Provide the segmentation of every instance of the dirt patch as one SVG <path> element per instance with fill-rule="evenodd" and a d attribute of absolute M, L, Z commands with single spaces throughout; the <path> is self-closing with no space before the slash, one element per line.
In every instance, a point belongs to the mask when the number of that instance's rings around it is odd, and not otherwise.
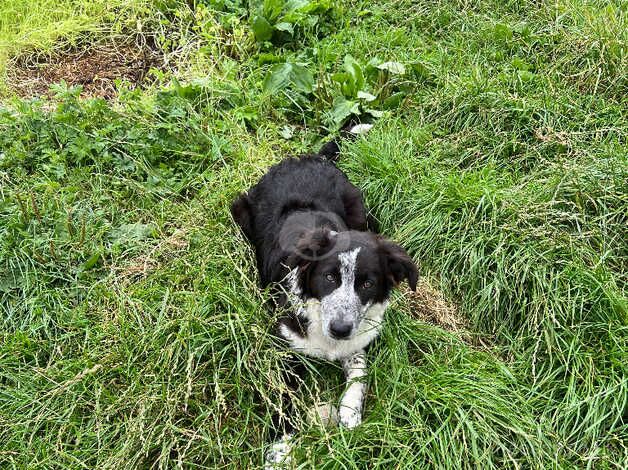
<path fill-rule="evenodd" d="M 554 142 L 563 145 L 569 145 L 569 136 L 566 132 L 560 131 L 558 132 L 550 127 L 544 127 L 542 128 L 537 128 L 534 132 L 535 137 L 540 141 L 546 143 L 550 142 Z"/>
<path fill-rule="evenodd" d="M 42 96 L 51 96 L 50 85 L 64 81 L 69 85 L 79 85 L 83 87 L 81 97 L 99 97 L 110 99 L 116 95 L 115 80 L 127 81 L 134 87 L 140 86 L 145 82 L 149 69 L 163 65 L 163 57 L 156 48 L 148 45 L 140 46 L 133 44 L 103 44 L 84 50 L 74 50 L 51 55 L 25 55 L 15 60 L 8 69 L 9 85 L 18 95 L 25 97 Z"/>
<path fill-rule="evenodd" d="M 463 333 L 466 329 L 467 325 L 464 319 L 459 313 L 455 305 L 447 301 L 442 293 L 436 289 L 423 277 L 417 285 L 416 293 L 408 289 L 403 293 L 408 300 L 410 313 L 422 321 L 436 325 L 448 331 L 459 333 Z"/>
<path fill-rule="evenodd" d="M 121 266 L 113 266 L 112 270 L 116 275 L 125 284 L 145 278 L 151 273 L 155 271 L 165 260 L 170 259 L 184 252 L 188 249 L 189 244 L 186 231 L 178 228 L 172 235 L 162 240 L 147 253 L 138 256 Z"/>

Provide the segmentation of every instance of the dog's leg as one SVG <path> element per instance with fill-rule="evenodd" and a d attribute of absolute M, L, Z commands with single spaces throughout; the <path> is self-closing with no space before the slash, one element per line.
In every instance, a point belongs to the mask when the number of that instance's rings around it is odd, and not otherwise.
<path fill-rule="evenodd" d="M 342 360 L 342 364 L 348 385 L 346 390 L 340 401 L 339 418 L 341 425 L 347 428 L 353 428 L 360 424 L 362 420 L 362 410 L 366 386 L 365 380 L 366 372 L 366 357 L 364 351 L 360 351 L 347 358 Z"/>

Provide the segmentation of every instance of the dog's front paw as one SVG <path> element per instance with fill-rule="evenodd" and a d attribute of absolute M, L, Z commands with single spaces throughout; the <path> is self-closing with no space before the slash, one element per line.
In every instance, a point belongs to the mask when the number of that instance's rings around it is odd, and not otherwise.
<path fill-rule="evenodd" d="M 362 420 L 362 414 L 360 410 L 353 408 L 345 406 L 341 406 L 339 413 L 339 421 L 342 426 L 349 429 L 352 429 L 361 424 Z"/>
<path fill-rule="evenodd" d="M 292 463 L 292 459 L 290 455 L 291 447 L 291 435 L 285 435 L 282 439 L 273 443 L 271 447 L 266 454 L 264 469 L 267 470 L 275 470 L 287 468 L 290 468 Z"/>

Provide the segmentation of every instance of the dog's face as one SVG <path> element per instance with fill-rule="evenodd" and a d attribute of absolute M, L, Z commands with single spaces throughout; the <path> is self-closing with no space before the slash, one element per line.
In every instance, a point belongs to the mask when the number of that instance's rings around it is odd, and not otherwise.
<path fill-rule="evenodd" d="M 325 229 L 319 229 L 305 234 L 297 245 L 295 254 L 292 261 L 298 266 L 298 289 L 303 300 L 318 307 L 317 321 L 321 322 L 322 333 L 333 340 L 348 340 L 367 330 L 371 321 L 380 321 L 392 288 L 407 278 L 410 288 L 415 289 L 418 276 L 417 268 L 412 260 L 401 247 L 378 235 L 368 232 L 347 231 L 338 233 Z"/>

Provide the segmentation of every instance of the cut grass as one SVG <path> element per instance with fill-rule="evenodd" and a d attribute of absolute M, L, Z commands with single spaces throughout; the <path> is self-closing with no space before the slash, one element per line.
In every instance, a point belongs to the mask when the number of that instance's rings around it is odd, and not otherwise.
<path fill-rule="evenodd" d="M 625 292 L 628 249 L 625 237 L 627 206 L 625 82 L 625 6 L 614 2 L 561 1 L 548 4 L 509 2 L 353 2 L 339 13 L 337 32 L 321 37 L 306 34 L 280 47 L 254 43 L 242 2 L 172 2 L 142 12 L 150 36 L 162 37 L 172 71 L 163 71 L 155 90 L 120 90 L 118 101 L 79 100 L 77 91 L 58 86 L 53 102 L 6 100 L 0 119 L 0 464 L 10 468 L 89 467 L 153 467 L 248 468 L 261 465 L 270 415 L 277 407 L 282 351 L 273 347 L 271 317 L 255 284 L 253 255 L 227 213 L 231 199 L 287 154 L 312 149 L 324 131 L 325 105 L 339 92 L 327 74 L 340 71 L 346 53 L 364 65 L 373 57 L 414 66 L 398 86 L 408 93 L 397 109 L 387 112 L 370 135 L 343 147 L 341 166 L 363 189 L 385 232 L 405 245 L 465 318 L 465 331 L 451 331 L 416 319 L 416 299 L 396 294 L 381 338 L 369 353 L 371 367 L 364 425 L 350 432 L 304 422 L 297 439 L 296 462 L 304 468 L 572 468 L 623 468 L 627 460 L 628 324 Z M 314 402 L 337 401 L 343 388 L 339 366 L 305 361 L 312 366 L 302 391 L 294 398 L 304 417 Z M 262 80 L 274 60 L 307 64 L 322 86 L 309 95 L 289 87 L 272 95 L 262 93 Z M 98 18 L 97 1 L 89 13 Z"/>
<path fill-rule="evenodd" d="M 76 0 L 0 0 L 0 96 L 10 94 L 11 82 L 18 78 L 8 70 L 12 61 L 33 62 L 37 63 L 42 55 L 46 56 L 64 51 L 80 48 L 85 44 L 108 38 L 124 37 L 127 42 L 129 36 L 142 35 L 142 20 L 148 21 L 158 15 L 159 11 L 155 13 L 151 12 L 150 3 L 144 0 L 117 0 L 113 1 L 97 0 L 90 1 Z"/>
<path fill-rule="evenodd" d="M 129 10 L 137 9 L 140 2 L 94 0 L 89 2 L 78 0 L 3 0 L 0 6 L 0 46 L 5 58 L 15 55 L 24 49 L 30 49 L 42 52 L 48 52 L 59 46 L 59 40 L 70 42 L 74 41 L 81 33 L 98 31 L 115 21 L 117 16 L 123 10 L 127 15 Z"/>

